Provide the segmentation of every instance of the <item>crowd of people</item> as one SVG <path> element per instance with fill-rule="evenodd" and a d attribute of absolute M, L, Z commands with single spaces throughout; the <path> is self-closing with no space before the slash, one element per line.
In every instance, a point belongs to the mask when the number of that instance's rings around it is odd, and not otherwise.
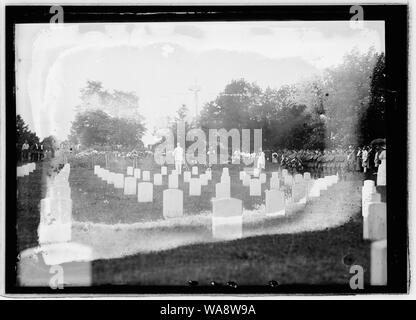
<path fill-rule="evenodd" d="M 22 162 L 33 162 L 40 161 L 44 158 L 45 154 L 45 152 L 43 144 L 39 143 L 29 144 L 27 140 L 21 145 L 20 159 L 18 159 Z"/>
<path fill-rule="evenodd" d="M 324 175 L 329 175 L 337 173 L 343 177 L 348 173 L 359 172 L 370 174 L 377 174 L 379 167 L 385 159 L 385 144 L 373 145 L 357 147 L 350 146 L 347 148 L 339 148 L 320 150 L 286 150 L 272 151 L 270 159 L 272 163 L 276 163 L 282 168 L 286 169 L 293 173 L 307 171 L 318 177 Z"/>

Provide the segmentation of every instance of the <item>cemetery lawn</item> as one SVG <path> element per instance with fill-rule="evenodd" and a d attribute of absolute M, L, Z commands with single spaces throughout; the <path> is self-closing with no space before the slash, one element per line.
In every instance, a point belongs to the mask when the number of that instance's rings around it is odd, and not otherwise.
<path fill-rule="evenodd" d="M 361 215 L 358 211 L 355 219 L 339 227 L 321 231 L 292 234 L 268 235 L 217 243 L 189 245 L 165 251 L 142 254 L 116 259 L 92 261 L 93 283 L 97 285 L 118 284 L 157 285 L 170 285 L 187 286 L 190 280 L 198 281 L 200 286 L 209 286 L 211 281 L 225 284 L 229 281 L 233 281 L 240 285 L 267 285 L 269 281 L 274 280 L 281 284 L 339 284 L 348 286 L 351 275 L 349 271 L 350 265 L 355 264 L 361 265 L 364 269 L 365 283 L 369 284 L 370 252 L 370 242 L 362 240 L 362 226 Z"/>

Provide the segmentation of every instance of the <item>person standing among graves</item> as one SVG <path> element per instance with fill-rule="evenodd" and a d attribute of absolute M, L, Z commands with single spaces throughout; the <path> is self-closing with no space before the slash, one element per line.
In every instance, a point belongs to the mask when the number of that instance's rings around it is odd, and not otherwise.
<path fill-rule="evenodd" d="M 26 139 L 22 146 L 22 161 L 24 161 L 28 160 L 28 159 L 29 143 L 28 145 L 27 141 Z"/>
<path fill-rule="evenodd" d="M 378 156 L 378 162 L 379 160 L 378 167 L 377 178 L 376 185 L 379 186 L 385 186 L 386 184 L 386 147 L 384 144 L 381 148 L 380 154 Z"/>
<path fill-rule="evenodd" d="M 363 172 L 366 173 L 368 168 L 368 152 L 367 147 L 364 147 L 361 153 L 361 158 L 362 162 Z"/>
<path fill-rule="evenodd" d="M 181 173 L 182 165 L 184 158 L 184 151 L 182 147 L 181 148 L 180 143 L 177 143 L 177 147 L 174 149 L 173 153 L 175 165 L 175 169 L 178 174 L 180 175 Z"/>
<path fill-rule="evenodd" d="M 259 149 L 258 157 L 257 162 L 257 168 L 259 169 L 259 173 L 260 172 L 265 169 L 265 154 L 262 149 Z"/>

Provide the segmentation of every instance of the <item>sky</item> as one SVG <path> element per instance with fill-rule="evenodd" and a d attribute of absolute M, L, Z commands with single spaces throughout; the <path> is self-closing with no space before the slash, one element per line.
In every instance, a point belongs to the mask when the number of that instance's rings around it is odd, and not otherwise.
<path fill-rule="evenodd" d="M 112 90 L 134 91 L 139 96 L 139 113 L 145 117 L 148 133 L 144 136 L 145 143 L 152 141 L 153 128 L 163 126 L 167 116 L 173 115 L 182 104 L 187 104 L 191 114 L 195 114 L 195 101 L 193 93 L 189 89 L 196 84 L 200 89 L 198 96 L 199 109 L 207 102 L 213 100 L 231 80 L 243 78 L 264 88 L 268 87 L 277 88 L 285 84 L 295 83 L 319 74 L 326 68 L 339 64 L 346 53 L 354 49 L 364 53 L 372 46 L 379 52 L 384 52 L 384 22 L 365 21 L 362 29 L 353 29 L 348 21 L 309 21 L 263 22 L 210 22 L 94 24 L 22 24 L 16 26 L 16 73 L 17 111 L 41 139 L 51 134 L 62 140 L 66 139 L 75 115 L 74 107 L 80 103 L 80 89 L 84 87 L 88 80 L 101 81 L 105 89 Z"/>

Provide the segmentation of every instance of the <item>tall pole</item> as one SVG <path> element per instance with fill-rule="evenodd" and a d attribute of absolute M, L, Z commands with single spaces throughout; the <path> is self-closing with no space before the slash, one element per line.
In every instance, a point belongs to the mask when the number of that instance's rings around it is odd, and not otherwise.
<path fill-rule="evenodd" d="M 195 83 L 191 88 L 190 86 L 189 90 L 194 93 L 195 112 L 195 117 L 199 116 L 198 115 L 199 110 L 198 109 L 198 93 L 201 89 L 199 85 L 198 85 L 196 81 Z"/>

